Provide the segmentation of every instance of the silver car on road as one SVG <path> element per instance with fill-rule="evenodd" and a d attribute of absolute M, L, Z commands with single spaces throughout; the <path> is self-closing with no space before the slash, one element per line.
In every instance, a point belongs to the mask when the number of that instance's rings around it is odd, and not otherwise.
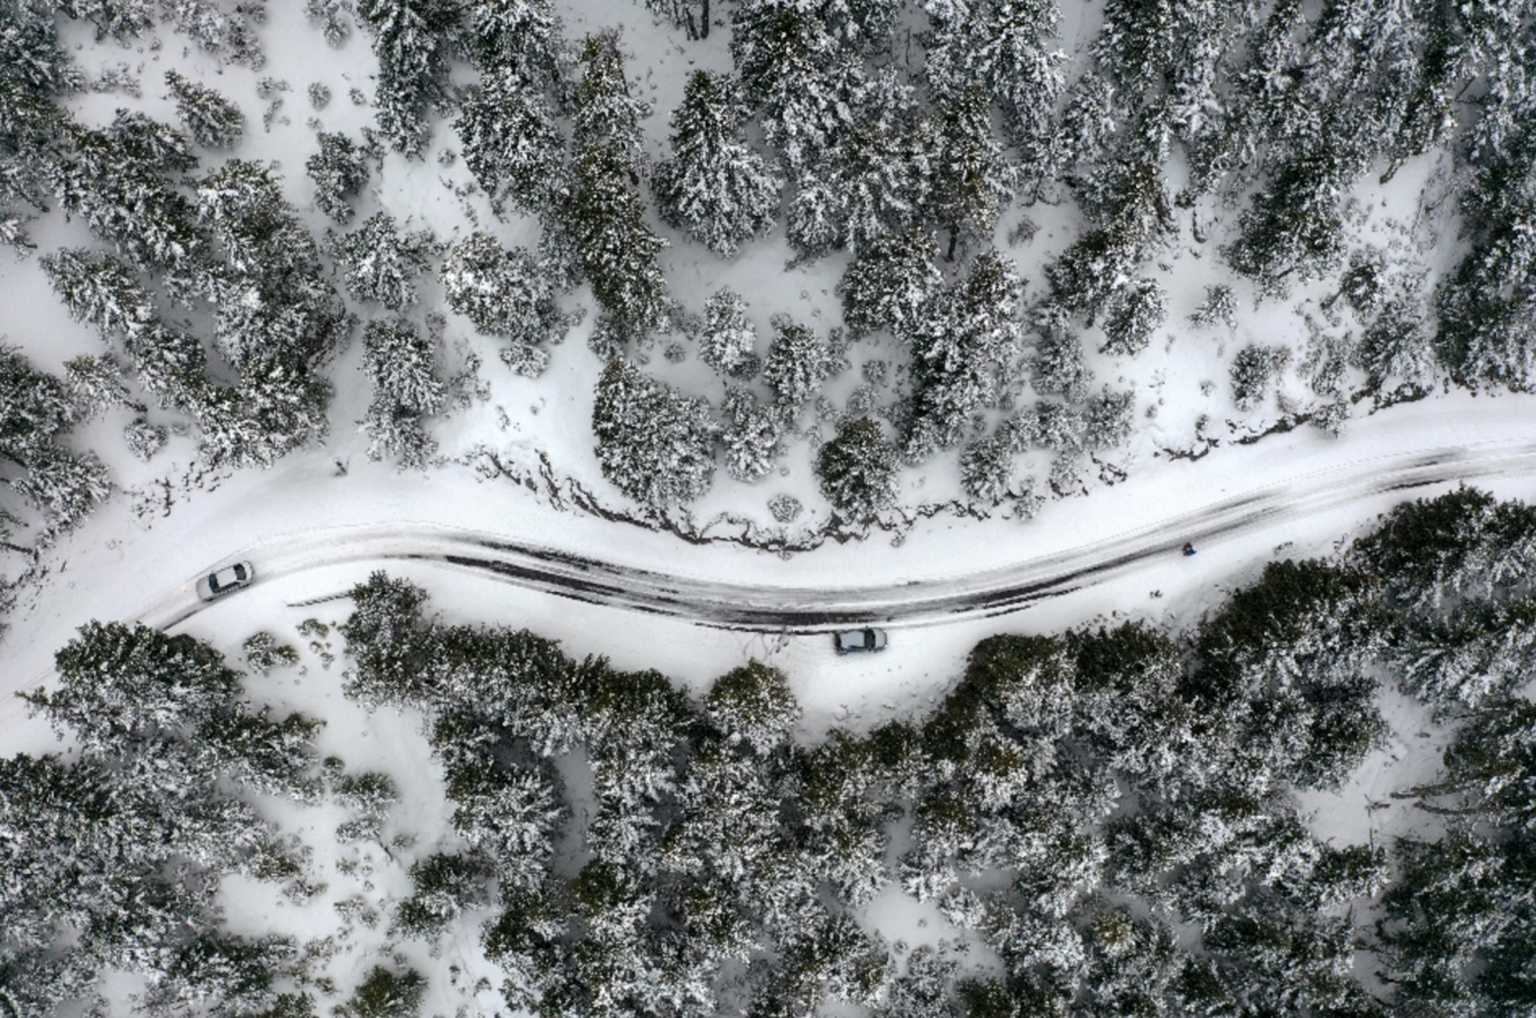
<path fill-rule="evenodd" d="M 836 652 L 840 655 L 855 653 L 883 651 L 888 645 L 888 636 L 885 630 L 873 628 L 858 629 L 841 631 L 834 633 L 834 645 Z"/>
<path fill-rule="evenodd" d="M 233 591 L 250 585 L 255 580 L 255 570 L 249 561 L 241 561 L 223 567 L 197 581 L 196 587 L 199 598 L 204 601 L 212 601 Z"/>

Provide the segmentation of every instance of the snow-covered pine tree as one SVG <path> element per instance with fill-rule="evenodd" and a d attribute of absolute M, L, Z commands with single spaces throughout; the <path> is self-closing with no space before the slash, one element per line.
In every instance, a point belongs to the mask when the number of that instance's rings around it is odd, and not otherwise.
<path fill-rule="evenodd" d="M 1219 324 L 1229 330 L 1235 328 L 1237 311 L 1236 300 L 1231 287 L 1225 284 L 1214 284 L 1206 287 L 1205 296 L 1202 302 L 1190 316 L 1191 323 L 1198 327 L 1209 327 Z"/>
<path fill-rule="evenodd" d="M 786 745 L 802 713 L 784 673 L 755 660 L 717 678 L 704 698 L 703 712 L 706 719 L 732 744 L 743 744 L 756 754 L 766 755 Z"/>
<path fill-rule="evenodd" d="M 896 450 L 883 436 L 878 423 L 868 418 L 858 418 L 842 425 L 834 438 L 820 448 L 816 464 L 822 492 L 831 505 L 836 516 L 855 526 L 867 523 L 879 512 L 895 504 L 897 463 Z"/>
<path fill-rule="evenodd" d="M 121 368 L 110 355 L 75 357 L 66 362 L 64 382 L 74 406 L 77 419 L 90 420 L 115 407 L 130 407 L 141 411 L 145 408 L 134 401 L 124 381 Z"/>
<path fill-rule="evenodd" d="M 206 148 L 221 149 L 233 147 L 241 140 L 244 130 L 244 118 L 238 106 L 215 90 L 188 79 L 173 70 L 165 72 L 164 79 L 175 102 L 179 117 L 194 140 Z"/>
<path fill-rule="evenodd" d="M 1084 360 L 1081 342 L 1066 308 L 1052 300 L 1033 310 L 1031 326 L 1037 341 L 1032 367 L 1034 385 L 1037 391 L 1046 394 L 1058 394 L 1070 401 L 1080 400 L 1087 392 L 1090 375 Z"/>
<path fill-rule="evenodd" d="M 1013 450 L 1006 436 L 992 435 L 977 439 L 967 444 L 960 457 L 961 485 L 968 498 L 983 505 L 996 506 L 1007 496 L 1012 481 L 1013 469 Z"/>
<path fill-rule="evenodd" d="M 351 296 L 358 301 L 376 301 L 387 309 L 398 313 L 417 301 L 416 277 L 428 269 L 434 242 L 429 231 L 402 232 L 388 213 L 381 211 L 368 218 L 358 229 L 333 239 L 332 252 L 342 270 L 343 283 Z"/>
<path fill-rule="evenodd" d="M 460 137 L 464 161 L 497 210 L 507 201 L 525 213 L 543 212 L 559 187 L 564 161 L 563 142 L 554 121 L 554 110 L 543 89 L 531 82 L 520 69 L 497 66 L 485 70 L 478 86 L 465 97 L 453 127 Z"/>
<path fill-rule="evenodd" d="M 477 231 L 451 245 L 442 266 L 441 277 L 447 303 L 452 310 L 465 316 L 481 333 L 508 338 L 520 346 L 536 348 L 559 342 L 572 319 L 560 311 L 545 265 L 524 249 L 504 249 L 490 234 Z"/>
<path fill-rule="evenodd" d="M 349 200 L 361 192 L 370 177 L 364 151 L 354 141 L 340 132 L 317 132 L 318 151 L 307 158 L 305 165 L 306 173 L 315 186 L 315 202 L 322 212 L 337 223 L 344 225 L 350 223 L 355 213 Z"/>
<path fill-rule="evenodd" d="M 798 188 L 800 175 L 817 165 L 843 137 L 851 120 L 851 101 L 864 79 L 863 63 L 845 51 L 820 13 L 793 0 L 749 0 L 738 5 L 733 15 L 731 45 L 734 66 L 747 99 L 755 105 L 767 143 L 776 150 Z"/>
<path fill-rule="evenodd" d="M 94 233 L 116 246 L 136 267 L 161 270 L 181 266 L 199 250 L 203 242 L 194 222 L 190 204 L 166 176 L 166 167 L 144 152 L 137 136 L 120 137 L 112 131 L 88 128 L 69 121 L 43 144 L 55 153 L 47 168 L 49 186 L 67 215 L 80 217 Z"/>
<path fill-rule="evenodd" d="M 374 38 L 373 49 L 380 66 L 376 96 L 378 126 L 394 148 L 408 158 L 420 158 L 425 152 L 430 134 L 429 109 L 446 97 L 448 55 L 459 31 L 460 7 L 449 0 L 358 0 L 358 14 Z"/>
<path fill-rule="evenodd" d="M 758 481 L 772 471 L 782 451 L 783 419 L 776 406 L 762 404 L 754 393 L 744 387 L 728 386 L 721 408 L 720 440 L 724 448 L 726 471 L 733 479 L 747 483 Z"/>
<path fill-rule="evenodd" d="M 715 427 L 707 400 L 687 396 L 650 377 L 622 360 L 611 361 L 598 382 L 591 423 L 597 443 L 596 453 L 605 477 L 626 495 L 652 508 L 662 508 L 694 501 L 708 489 L 713 480 Z"/>
<path fill-rule="evenodd" d="M 926 230 L 915 229 L 883 238 L 861 248 L 838 283 L 838 292 L 842 299 L 844 323 L 854 337 L 884 329 L 900 339 L 910 339 L 921 319 L 921 310 L 930 296 L 938 290 L 942 278 L 934 261 L 934 243 Z"/>
<path fill-rule="evenodd" d="M 912 334 L 913 370 L 912 410 L 902 453 L 909 460 L 921 460 L 940 448 L 952 447 L 964 437 L 978 408 L 997 402 L 1022 355 L 1023 331 L 1018 322 L 1022 284 L 1011 265 L 990 249 L 977 258 L 962 285 L 936 294 L 923 309 L 921 321 Z"/>
<path fill-rule="evenodd" d="M 616 34 L 590 35 L 582 51 L 586 71 L 577 90 L 574 124 L 578 149 L 574 184 L 562 201 L 559 214 L 572 239 L 604 316 L 598 327 L 601 336 L 622 342 L 642 338 L 666 322 L 671 309 L 657 255 L 667 244 L 647 226 L 644 203 L 636 191 L 642 149 L 639 121 L 650 110 L 646 104 L 630 96 Z"/>
<path fill-rule="evenodd" d="M 13 482 L 15 489 L 46 519 L 49 533 L 55 534 L 72 529 L 85 519 L 111 492 L 112 484 L 106 467 L 94 453 L 74 453 L 51 443 L 38 449 L 26 461 L 27 474 Z"/>
<path fill-rule="evenodd" d="M 514 71 L 530 82 L 554 74 L 559 38 L 559 20 L 552 9 L 551 0 L 479 0 L 468 9 L 467 33 L 472 54 L 483 72 L 507 70 Z"/>
<path fill-rule="evenodd" d="M 749 378 L 758 371 L 760 361 L 756 354 L 756 331 L 746 314 L 746 302 L 740 294 L 723 286 L 707 299 L 704 308 L 704 323 L 698 342 L 699 358 L 719 375 L 734 378 Z"/>
<path fill-rule="evenodd" d="M 830 353 L 827 341 L 814 330 L 784 317 L 777 317 L 773 323 L 776 330 L 763 368 L 762 379 L 773 391 L 776 407 L 787 420 L 793 420 L 800 410 L 816 393 L 829 371 Z"/>
<path fill-rule="evenodd" d="M 949 233 L 946 258 L 953 261 L 961 240 L 989 242 L 1004 206 L 1013 194 L 1014 176 L 992 131 L 990 102 L 980 87 L 974 87 L 942 95 L 938 102 L 932 206 L 936 219 Z"/>
<path fill-rule="evenodd" d="M 783 180 L 748 144 L 741 128 L 749 114 L 732 78 L 698 70 L 689 76 L 682 101 L 671 120 L 672 157 L 657 167 L 653 183 L 662 218 L 720 256 L 732 257 L 742 244 L 769 229 L 776 215 Z"/>
<path fill-rule="evenodd" d="M 1166 319 L 1167 307 L 1166 293 L 1154 279 L 1143 278 L 1123 289 L 1113 301 L 1104 325 L 1106 341 L 1100 349 L 1101 353 L 1131 357 L 1146 349 L 1150 344 L 1153 335 Z"/>
<path fill-rule="evenodd" d="M 170 172 L 188 172 L 198 164 L 198 158 L 191 150 L 186 136 L 170 126 L 154 119 L 141 112 L 120 109 L 115 114 L 109 131 L 129 157 L 152 165 L 158 164 Z"/>
<path fill-rule="evenodd" d="M 1277 345 L 1267 346 L 1247 344 L 1234 357 L 1231 369 L 1232 392 L 1234 401 L 1238 409 L 1246 412 L 1256 409 L 1268 394 L 1274 381 L 1291 359 L 1292 353 L 1291 348 Z"/>
<path fill-rule="evenodd" d="M 431 338 L 423 336 L 407 319 L 371 320 L 364 332 L 364 369 L 372 380 L 374 395 L 361 427 L 370 440 L 368 455 L 373 459 L 394 458 L 406 469 L 421 468 L 429 463 L 437 445 L 425 429 L 425 420 L 441 412 L 447 403 L 446 388 L 438 377 L 436 352 Z"/>
<path fill-rule="evenodd" d="M 1090 450 L 1101 451 L 1116 448 L 1129 439 L 1133 430 L 1134 394 L 1131 390 L 1113 391 L 1106 386 L 1099 394 L 1089 399 L 1084 408 L 1083 445 Z"/>
<path fill-rule="evenodd" d="M 123 340 L 135 335 L 155 318 L 155 312 L 147 292 L 128 268 L 113 256 L 77 249 L 63 248 L 42 257 L 39 262 L 56 294 L 74 319 L 91 326 L 108 339 Z"/>

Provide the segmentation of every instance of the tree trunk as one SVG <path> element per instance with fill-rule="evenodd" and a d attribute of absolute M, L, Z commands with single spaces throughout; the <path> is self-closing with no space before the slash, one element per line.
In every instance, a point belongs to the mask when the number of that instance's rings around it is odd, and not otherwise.
<path fill-rule="evenodd" d="M 944 259 L 948 262 L 953 262 L 956 251 L 958 239 L 958 227 L 952 227 L 950 231 L 950 236 L 947 251 Z"/>
<path fill-rule="evenodd" d="M 711 8 L 710 0 L 702 0 L 701 34 L 701 38 L 706 39 L 708 38 L 710 28 Z"/>

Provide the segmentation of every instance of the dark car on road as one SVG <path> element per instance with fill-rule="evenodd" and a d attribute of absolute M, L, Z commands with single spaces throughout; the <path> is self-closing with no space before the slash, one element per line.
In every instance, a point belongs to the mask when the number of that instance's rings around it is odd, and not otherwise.
<path fill-rule="evenodd" d="M 198 580 L 196 585 L 198 596 L 205 601 L 212 601 L 233 591 L 250 585 L 255 579 L 254 567 L 247 561 L 241 561 L 224 567 Z"/>
<path fill-rule="evenodd" d="M 872 652 L 884 650 L 888 643 L 888 635 L 884 630 L 872 628 L 838 631 L 834 635 L 834 645 L 836 652 L 840 655 L 853 653 Z"/>

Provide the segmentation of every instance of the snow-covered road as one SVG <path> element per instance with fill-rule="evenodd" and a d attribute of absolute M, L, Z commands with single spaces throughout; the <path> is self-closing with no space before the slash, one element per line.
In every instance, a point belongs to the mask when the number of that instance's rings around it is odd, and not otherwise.
<path fill-rule="evenodd" d="M 415 562 L 482 574 L 529 589 L 596 604 L 674 617 L 705 625 L 756 631 L 817 632 L 857 623 L 911 626 L 1006 614 L 1045 599 L 1104 582 L 1174 555 L 1186 540 L 1198 546 L 1385 493 L 1494 476 L 1536 475 L 1536 442 L 1526 439 L 1437 448 L 1333 466 L 1281 483 L 1264 485 L 1100 540 L 979 571 L 906 582 L 834 587 L 736 583 L 672 574 L 589 557 L 561 548 L 522 541 L 512 536 L 429 524 L 391 524 L 321 528 L 279 537 L 234 552 L 219 561 L 250 559 L 260 579 L 270 580 L 337 565 Z M 146 623 L 167 629 L 185 621 L 205 608 L 187 584 L 139 616 Z"/>

